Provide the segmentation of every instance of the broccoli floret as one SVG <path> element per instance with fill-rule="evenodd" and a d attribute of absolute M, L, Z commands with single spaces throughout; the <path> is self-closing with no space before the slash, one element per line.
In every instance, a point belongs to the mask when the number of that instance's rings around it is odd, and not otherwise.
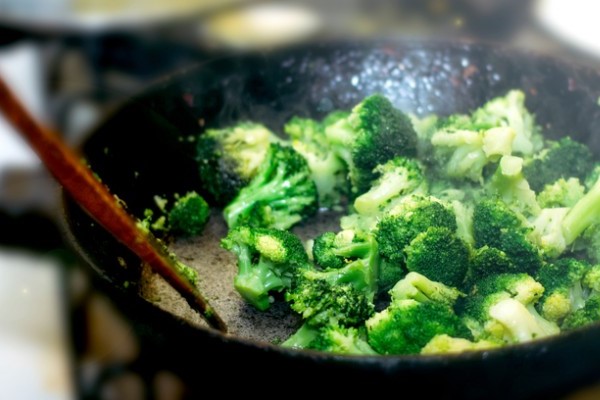
<path fill-rule="evenodd" d="M 495 348 L 500 346 L 499 343 L 485 340 L 481 340 L 476 342 L 461 338 L 455 338 L 444 334 L 436 336 L 427 343 L 421 350 L 421 354 L 437 354 L 460 353 L 467 351 L 485 350 Z"/>
<path fill-rule="evenodd" d="M 210 215 L 210 209 L 208 203 L 199 195 L 195 192 L 190 192 L 183 197 L 179 198 L 174 204 L 168 215 L 169 230 L 175 234 L 185 236 L 195 236 L 202 233 Z"/>
<path fill-rule="evenodd" d="M 324 325 L 332 321 L 344 325 L 355 325 L 365 320 L 374 311 L 373 300 L 377 290 L 377 284 L 379 269 L 379 260 L 377 244 L 372 237 L 364 237 L 361 242 L 354 242 L 347 246 L 335 249 L 339 255 L 345 258 L 346 265 L 341 268 L 326 269 L 322 270 L 314 268 L 299 270 L 294 279 L 294 285 L 286 294 L 286 300 L 291 303 L 291 308 L 302 315 L 304 319 L 310 320 L 313 325 Z"/>
<path fill-rule="evenodd" d="M 583 308 L 577 310 L 566 317 L 561 326 L 562 330 L 569 330 L 585 326 L 600 320 L 600 295 L 595 294 L 587 300 Z"/>
<path fill-rule="evenodd" d="M 310 348 L 317 350 L 329 352 L 337 354 L 366 355 L 376 355 L 376 353 L 367 342 L 366 332 L 364 328 L 360 329 L 349 327 L 341 327 L 338 325 L 328 325 L 320 330 L 315 340 L 311 343 Z"/>
<path fill-rule="evenodd" d="M 292 279 L 300 269 L 307 269 L 309 261 L 301 241 L 290 232 L 272 229 L 252 228 L 243 226 L 232 229 L 222 241 L 222 246 L 236 255 L 238 260 L 238 272 L 234 280 L 234 285 L 236 289 L 245 300 L 259 310 L 265 310 L 269 308 L 272 301 L 271 292 L 279 292 L 291 287 Z"/>
<path fill-rule="evenodd" d="M 344 230 L 336 234 L 332 232 L 326 232 L 316 238 L 313 245 L 313 258 L 316 264 L 322 268 L 327 269 L 334 269 L 343 267 L 346 263 L 366 256 L 374 250 L 375 241 L 358 236 L 354 231 L 348 230 Z"/>
<path fill-rule="evenodd" d="M 547 184 L 541 192 L 537 196 L 538 205 L 543 208 L 550 208 L 571 207 L 577 203 L 584 195 L 585 191 L 585 187 L 580 182 L 578 178 L 570 178 L 567 180 L 561 178 L 551 184 Z"/>
<path fill-rule="evenodd" d="M 585 262 L 570 258 L 566 258 L 549 263 L 543 265 L 538 272 L 537 279 L 545 288 L 544 295 L 540 300 L 538 308 L 544 318 L 554 322 L 559 323 L 570 313 L 584 307 L 587 295 L 582 283 L 585 274 L 589 267 Z"/>
<path fill-rule="evenodd" d="M 486 185 L 486 192 L 493 197 L 499 197 L 514 210 L 525 215 L 529 215 L 536 216 L 540 211 L 540 207 L 537 201 L 536 194 L 530 187 L 522 172 L 523 158 L 512 156 L 504 156 L 500 161 L 498 168 Z"/>
<path fill-rule="evenodd" d="M 284 127 L 284 131 L 290 136 L 292 147 L 306 159 L 310 170 L 312 179 L 315 183 L 319 196 L 319 204 L 323 207 L 331 207 L 340 203 L 341 195 L 347 192 L 346 170 L 343 162 L 332 150 L 325 135 L 325 125 L 314 120 L 296 117 L 293 117 Z"/>
<path fill-rule="evenodd" d="M 539 153 L 524 166 L 523 172 L 533 190 L 537 192 L 542 190 L 546 185 L 551 184 L 561 178 L 579 178 L 582 182 L 593 168 L 593 155 L 590 150 L 586 145 L 573 141 L 570 137 L 565 137 Z"/>
<path fill-rule="evenodd" d="M 420 274 L 411 271 L 390 290 L 391 302 L 389 306 L 366 321 L 369 344 L 380 354 L 411 354 L 418 353 L 423 346 L 436 335 L 444 334 L 470 339 L 471 335 L 466 327 L 454 313 L 452 308 L 457 299 L 464 295 L 456 289 L 439 282 L 435 282 Z"/>
<path fill-rule="evenodd" d="M 380 218 L 394 208 L 397 204 L 402 202 L 408 197 L 414 195 L 424 195 L 427 191 L 427 185 L 418 162 L 402 157 L 397 157 L 377 167 L 376 172 L 381 175 L 372 182 L 371 189 L 356 199 L 354 205 L 356 213 L 342 217 L 340 222 L 342 229 L 351 229 L 359 232 L 370 233 L 375 229 Z"/>
<path fill-rule="evenodd" d="M 431 227 L 416 236 L 404 250 L 406 257 L 406 266 L 408 270 L 420 273 L 433 280 L 451 286 L 458 286 L 462 284 L 468 269 L 470 256 L 470 250 L 469 246 L 456 236 L 450 229 L 443 227 Z"/>
<path fill-rule="evenodd" d="M 541 147 L 543 142 L 539 127 L 536 125 L 534 116 L 525 108 L 525 94 L 519 90 L 511 90 L 504 96 L 494 98 L 478 109 L 474 111 L 471 117 L 471 123 L 482 129 L 488 129 L 492 127 L 509 127 L 513 129 L 516 134 L 512 144 L 512 152 L 524 155 L 531 155 Z"/>
<path fill-rule="evenodd" d="M 505 252 L 496 248 L 490 247 L 486 245 L 476 250 L 470 262 L 469 267 L 465 281 L 465 286 L 470 287 L 480 280 L 492 275 L 506 273 L 517 272 L 517 268 Z"/>
<path fill-rule="evenodd" d="M 475 205 L 473 220 L 473 230 L 476 248 L 487 246 L 501 250 L 506 254 L 519 272 L 528 272 L 534 274 L 542 264 L 542 259 L 537 247 L 528 239 L 531 229 L 526 221 L 518 214 L 514 212 L 503 202 L 497 199 L 485 199 Z"/>
<path fill-rule="evenodd" d="M 368 342 L 374 350 L 381 354 L 416 354 L 434 337 L 441 334 L 470 339 L 471 335 L 466 327 L 450 308 L 443 304 L 432 302 L 421 302 L 410 299 L 394 301 L 389 307 L 378 313 L 366 321 L 368 337 Z"/>
<path fill-rule="evenodd" d="M 425 276 L 415 272 L 409 272 L 404 278 L 396 283 L 389 293 L 393 302 L 406 299 L 412 299 L 421 302 L 433 302 L 445 305 L 452 308 L 459 298 L 464 297 L 464 294 L 454 287 L 447 286 L 442 283 L 432 281 Z"/>
<path fill-rule="evenodd" d="M 548 257 L 556 257 L 562 254 L 572 243 L 576 247 L 583 247 L 593 245 L 597 243 L 597 236 L 593 233 L 597 231 L 600 220 L 600 180 L 573 206 L 569 207 L 543 209 L 539 216 L 533 223 L 535 228 L 533 237 Z M 588 234 L 584 233 L 588 230 Z"/>
<path fill-rule="evenodd" d="M 442 169 L 446 176 L 453 178 L 468 179 L 478 183 L 483 181 L 483 169 L 488 163 L 497 161 L 501 156 L 510 154 L 515 133 L 513 129 L 506 127 L 493 128 L 479 131 L 475 126 L 466 129 L 454 126 L 447 120 L 443 128 L 436 132 L 431 138 L 431 142 L 438 157 L 437 163 L 442 165 Z"/>
<path fill-rule="evenodd" d="M 306 217 L 315 213 L 317 209 L 317 189 L 311 178 L 310 171 L 305 160 L 293 148 L 275 144 L 271 144 L 263 163 L 252 180 L 245 186 L 228 206 L 223 211 L 225 220 L 230 228 L 234 228 L 240 224 L 268 228 L 287 229 Z"/>
<path fill-rule="evenodd" d="M 326 232 L 315 238 L 312 247 L 313 259 L 318 266 L 326 266 L 329 268 L 342 268 L 345 264 L 344 258 L 335 253 L 336 248 L 342 245 L 346 245 L 352 241 L 355 232 L 349 231 L 345 231 L 351 234 L 352 237 L 348 238 L 344 235 L 337 235 L 333 232 Z"/>
<path fill-rule="evenodd" d="M 378 174 L 378 178 L 373 181 L 369 190 L 355 199 L 354 203 L 354 207 L 359 214 L 373 214 L 382 212 L 388 206 L 391 200 L 407 194 L 426 191 L 426 185 L 421 167 L 416 161 L 402 157 L 396 157 L 376 167 L 374 171 Z"/>
<path fill-rule="evenodd" d="M 256 174 L 266 156 L 270 143 L 277 141 L 277 137 L 264 126 L 256 123 L 244 122 L 231 127 L 222 129 L 209 129 L 198 138 L 197 147 L 197 160 L 201 179 L 204 187 L 212 197 L 216 205 L 225 205 L 234 198 L 243 187 L 247 185 Z"/>
<path fill-rule="evenodd" d="M 283 343 L 282 346 L 298 349 L 309 349 L 322 351 L 339 354 L 364 355 L 375 355 L 377 354 L 369 345 L 366 340 L 366 333 L 364 328 L 343 327 L 335 323 L 319 327 L 314 326 L 307 322 L 303 324 L 300 328 Z"/>
<path fill-rule="evenodd" d="M 356 265 L 345 269 L 327 272 L 317 271 L 306 271 L 302 279 L 292 289 L 286 293 L 286 300 L 291 303 L 291 308 L 302 315 L 303 319 L 310 320 L 311 325 L 320 326 L 335 322 L 345 326 L 350 326 L 359 324 L 371 315 L 374 311 L 371 294 L 364 286 L 365 277 Z"/>
<path fill-rule="evenodd" d="M 395 108 L 388 99 L 381 95 L 376 94 L 366 98 L 355 107 L 347 118 L 343 118 L 325 128 L 327 137 L 337 155 L 348 165 L 351 193 L 355 196 L 361 194 L 369 188 L 370 183 L 375 177 L 374 168 L 397 156 L 401 155 L 410 157 L 416 155 L 417 137 L 409 118 L 403 113 Z"/>
<path fill-rule="evenodd" d="M 411 196 L 399 204 L 383 217 L 377 226 L 376 236 L 382 258 L 389 262 L 397 264 L 404 265 L 405 255 L 404 250 L 418 234 L 430 227 L 440 227 L 447 228 L 452 232 L 456 232 L 456 219 L 452 209 L 440 201 L 432 197 Z"/>
<path fill-rule="evenodd" d="M 542 337 L 556 334 L 560 331 L 557 325 L 541 317 L 535 309 L 534 305 L 544 292 L 543 286 L 527 274 L 500 274 L 485 278 L 477 283 L 472 290 L 470 295 L 465 298 L 462 308 L 463 319 L 476 340 L 486 340 L 497 341 L 501 343 L 512 343 L 523 342 Z"/>
<path fill-rule="evenodd" d="M 389 262 L 381 258 L 379 268 L 378 289 L 379 293 L 384 293 L 391 289 L 396 283 L 406 275 L 406 271 L 404 265 L 396 263 Z"/>

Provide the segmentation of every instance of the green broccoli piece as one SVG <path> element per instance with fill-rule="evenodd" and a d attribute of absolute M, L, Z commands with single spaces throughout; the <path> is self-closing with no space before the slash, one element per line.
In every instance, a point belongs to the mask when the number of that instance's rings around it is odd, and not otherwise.
<path fill-rule="evenodd" d="M 304 323 L 293 335 L 291 335 L 281 346 L 298 349 L 309 349 L 338 354 L 363 355 L 375 355 L 377 354 L 369 345 L 366 340 L 366 333 L 364 328 L 343 327 L 335 323 L 319 327 L 312 326 L 308 323 Z"/>
<path fill-rule="evenodd" d="M 528 162 L 523 168 L 523 172 L 533 190 L 537 192 L 542 190 L 546 185 L 554 183 L 559 179 L 577 178 L 583 181 L 594 167 L 592 151 L 585 145 L 577 142 L 566 136 L 565 138 L 553 143 L 547 148 L 543 150 Z"/>
<path fill-rule="evenodd" d="M 364 272 L 356 265 L 340 270 L 325 272 L 313 270 L 307 270 L 300 281 L 292 289 L 286 293 L 286 299 L 290 304 L 292 309 L 302 315 L 303 319 L 309 320 L 312 325 L 319 326 L 336 323 L 346 326 L 358 325 L 374 312 L 374 307 L 372 302 L 373 296 L 366 288 Z"/>
<path fill-rule="evenodd" d="M 306 321 L 300 328 L 283 342 L 282 341 L 281 346 L 289 348 L 298 349 L 310 349 L 313 342 L 318 338 L 319 332 L 322 327 L 314 326 Z"/>
<path fill-rule="evenodd" d="M 222 241 L 222 247 L 236 255 L 238 260 L 238 272 L 234 280 L 234 287 L 247 302 L 260 310 L 268 309 L 273 300 L 271 293 L 280 292 L 291 287 L 293 278 L 299 271 L 309 267 L 309 261 L 301 241 L 290 232 L 272 229 L 252 228 L 244 226 L 232 229 Z"/>
<path fill-rule="evenodd" d="M 557 257 L 565 251 L 572 244 L 576 247 L 583 247 L 597 244 L 597 236 L 593 233 L 597 231 L 600 220 L 600 180 L 572 207 L 554 208 L 548 208 L 543 210 L 533 223 L 534 227 L 533 237 L 547 257 Z"/>
<path fill-rule="evenodd" d="M 270 144 L 279 140 L 276 136 L 264 126 L 256 123 L 244 122 L 231 127 L 220 129 L 210 129 L 199 136 L 197 143 L 197 160 L 201 179 L 203 186 L 212 197 L 215 204 L 224 205 L 231 201 L 252 179 L 265 159 Z"/>
<path fill-rule="evenodd" d="M 596 294 L 588 299 L 583 307 L 568 315 L 563 322 L 561 326 L 562 330 L 570 330 L 585 326 L 600 321 L 600 295 Z"/>
<path fill-rule="evenodd" d="M 456 235 L 466 243 L 470 245 L 474 245 L 473 228 L 473 219 L 474 207 L 470 204 L 457 200 L 453 200 L 449 203 L 451 204 L 456 217 L 456 225 L 457 223 Z"/>
<path fill-rule="evenodd" d="M 458 299 L 466 296 L 456 288 L 447 286 L 442 283 L 432 281 L 425 276 L 415 272 L 409 272 L 404 278 L 397 282 L 389 292 L 392 302 L 408 299 L 412 299 L 421 302 L 433 302 L 446 305 L 452 309 Z"/>
<path fill-rule="evenodd" d="M 523 158 L 512 156 L 505 156 L 501 158 L 498 168 L 486 184 L 485 188 L 489 196 L 494 197 L 498 197 L 513 209 L 521 214 L 534 216 L 540 213 L 540 207 L 537 201 L 536 194 L 529 185 L 522 172 L 523 164 Z"/>
<path fill-rule="evenodd" d="M 397 157 L 377 167 L 376 172 L 381 175 L 373 181 L 370 190 L 357 198 L 354 203 L 356 213 L 342 217 L 340 223 L 342 229 L 349 229 L 368 234 L 375 229 L 381 217 L 393 209 L 406 198 L 413 195 L 425 195 L 427 191 L 427 185 L 418 162 L 402 157 Z"/>
<path fill-rule="evenodd" d="M 551 184 L 547 184 L 542 191 L 538 193 L 537 198 L 538 204 L 543 208 L 549 208 L 572 207 L 584 196 L 585 188 L 580 182 L 578 178 L 570 178 L 567 180 L 561 178 Z"/>
<path fill-rule="evenodd" d="M 406 262 L 404 250 L 418 234 L 430 227 L 440 227 L 449 229 L 452 233 L 457 229 L 456 220 L 453 210 L 442 202 L 432 197 L 412 196 L 407 198 L 388 213 L 384 215 L 377 226 L 376 237 L 382 258 L 388 262 L 402 265 Z"/>
<path fill-rule="evenodd" d="M 454 313 L 452 308 L 459 297 L 465 296 L 458 290 L 439 282 L 435 282 L 416 272 L 410 272 L 390 290 L 391 302 L 387 308 L 371 317 L 366 323 L 369 343 L 379 354 L 415 354 L 435 336 L 442 334 L 465 338 L 471 338 L 468 329 Z"/>
<path fill-rule="evenodd" d="M 316 238 L 314 240 L 312 248 L 313 259 L 317 265 L 335 269 L 342 268 L 345 264 L 344 258 L 335 253 L 335 248 L 351 243 L 354 235 L 354 231 L 342 231 L 350 233 L 351 237 L 348 239 L 345 234 L 337 235 L 333 232 L 326 232 L 320 235 Z"/>
<path fill-rule="evenodd" d="M 389 290 L 401 279 L 406 275 L 406 271 L 404 265 L 387 261 L 381 258 L 379 267 L 378 290 L 379 293 L 383 293 Z"/>
<path fill-rule="evenodd" d="M 483 279 L 476 284 L 469 295 L 464 300 L 460 314 L 476 340 L 488 340 L 501 343 L 519 343 L 559 333 L 558 325 L 546 320 L 538 314 L 534 306 L 536 302 L 542 295 L 544 291 L 543 286 L 529 275 L 521 273 L 522 274 L 498 274 Z"/>
<path fill-rule="evenodd" d="M 393 301 L 390 306 L 372 317 L 366 321 L 368 342 L 375 351 L 381 354 L 417 354 L 433 337 L 442 334 L 470 339 L 471 335 L 466 327 L 450 308 L 443 304 L 432 302 L 421 302 L 410 299 Z"/>
<path fill-rule="evenodd" d="M 586 300 L 586 290 L 582 284 L 583 279 L 590 266 L 585 262 L 570 258 L 564 258 L 550 263 L 544 264 L 538 272 L 537 279 L 545 288 L 544 296 L 540 300 L 538 309 L 543 317 L 553 322 L 560 323 L 566 316 L 575 311 L 584 307 Z"/>
<path fill-rule="evenodd" d="M 267 228 L 285 229 L 289 228 L 303 219 L 315 213 L 317 209 L 317 189 L 311 178 L 310 171 L 304 158 L 291 148 L 277 144 L 271 144 L 263 163 L 252 180 L 239 193 L 228 206 L 224 209 L 223 214 L 229 228 L 233 228 L 241 224 Z"/>
<path fill-rule="evenodd" d="M 486 246 L 503 251 L 509 257 L 517 272 L 526 272 L 534 274 L 542 264 L 542 259 L 537 247 L 529 240 L 528 236 L 532 230 L 522 216 L 514 212 L 503 202 L 497 199 L 485 199 L 475 205 L 473 220 L 473 230 L 476 248 Z"/>
<path fill-rule="evenodd" d="M 198 235 L 202 233 L 210 215 L 210 209 L 208 203 L 199 195 L 195 192 L 189 192 L 183 197 L 176 200 L 168 215 L 169 230 L 175 234 L 189 237 Z"/>
<path fill-rule="evenodd" d="M 290 137 L 292 147 L 306 159 L 309 168 L 311 172 L 311 176 L 316 185 L 319 196 L 319 203 L 321 207 L 331 207 L 339 204 L 341 200 L 341 195 L 348 191 L 346 177 L 347 173 L 343 162 L 332 150 L 325 135 L 325 125 L 314 120 L 304 118 L 294 117 L 284 126 L 284 130 Z"/>
<path fill-rule="evenodd" d="M 352 195 L 356 196 L 368 190 L 370 183 L 376 176 L 373 171 L 375 167 L 399 155 L 411 157 L 416 155 L 417 137 L 409 118 L 405 114 L 393 107 L 392 103 L 382 95 L 376 94 L 366 98 L 355 107 L 347 118 L 342 118 L 325 128 L 325 133 L 335 152 L 348 166 Z"/>
<path fill-rule="evenodd" d="M 369 190 L 356 198 L 354 202 L 354 207 L 359 214 L 374 214 L 381 213 L 389 204 L 392 200 L 405 195 L 417 192 L 423 192 L 427 189 L 421 167 L 416 161 L 402 157 L 395 157 L 384 164 L 378 165 L 374 170 L 379 176 L 373 181 Z"/>
<path fill-rule="evenodd" d="M 455 235 L 450 229 L 443 227 L 431 227 L 416 236 L 404 250 L 406 257 L 406 266 L 408 270 L 420 273 L 433 280 L 451 286 L 458 286 L 462 284 L 469 266 L 470 250 L 469 246 Z"/>
<path fill-rule="evenodd" d="M 434 337 L 422 348 L 420 353 L 425 355 L 430 354 L 438 354 L 461 353 L 467 351 L 485 350 L 495 348 L 501 346 L 496 342 L 482 340 L 475 342 L 462 338 L 455 338 L 445 334 L 441 334 Z"/>
<path fill-rule="evenodd" d="M 379 257 L 376 241 L 371 237 L 364 237 L 361 242 L 354 242 L 336 249 L 336 253 L 345 258 L 346 265 L 341 268 L 318 269 L 314 268 L 299 270 L 294 279 L 293 288 L 286 293 L 286 299 L 290 304 L 292 309 L 302 315 L 304 319 L 310 320 L 313 325 L 323 325 L 334 321 L 342 325 L 355 325 L 361 323 L 374 311 L 373 300 L 378 289 L 377 284 L 379 269 Z"/>
<path fill-rule="evenodd" d="M 518 272 L 516 267 L 508 255 L 504 251 L 486 245 L 476 250 L 471 259 L 465 282 L 465 287 L 471 287 L 477 282 L 489 276 L 504 273 L 511 273 Z"/>
<path fill-rule="evenodd" d="M 445 125 L 431 137 L 431 143 L 437 156 L 437 163 L 442 165 L 444 174 L 451 178 L 467 179 L 476 182 L 483 182 L 483 170 L 489 163 L 497 161 L 501 156 L 510 154 L 512 149 L 512 143 L 515 137 L 515 131 L 507 127 L 492 128 L 487 130 L 479 130 L 474 126 L 467 129 L 453 125 L 447 121 Z"/>
<path fill-rule="evenodd" d="M 317 237 L 314 242 L 312 250 L 315 263 L 322 268 L 327 269 L 334 269 L 343 267 L 349 261 L 364 257 L 372 251 L 375 242 L 371 240 L 364 240 L 352 230 L 344 230 L 336 234 L 332 232 L 326 232 Z"/>
<path fill-rule="evenodd" d="M 488 129 L 494 127 L 509 127 L 513 129 L 516 134 L 512 143 L 512 151 L 514 154 L 531 155 L 537 151 L 542 146 L 543 142 L 539 127 L 536 125 L 534 116 L 526 109 L 525 102 L 525 93 L 519 90 L 511 90 L 504 96 L 497 97 L 489 101 L 484 105 L 473 112 L 471 116 L 471 123 L 481 129 Z"/>
<path fill-rule="evenodd" d="M 376 355 L 376 353 L 367 342 L 366 332 L 364 328 L 342 327 L 338 325 L 328 325 L 321 329 L 315 340 L 311 343 L 310 348 L 317 350 L 338 354 L 361 355 Z"/>

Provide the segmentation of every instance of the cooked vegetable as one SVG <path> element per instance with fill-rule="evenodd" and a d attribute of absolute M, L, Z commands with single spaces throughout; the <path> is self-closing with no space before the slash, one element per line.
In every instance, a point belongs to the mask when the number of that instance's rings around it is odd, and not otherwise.
<path fill-rule="evenodd" d="M 169 234 L 179 237 L 190 237 L 200 235 L 203 231 L 207 223 L 210 216 L 210 207 L 203 197 L 196 192 L 192 191 L 183 196 L 175 194 L 173 202 L 161 197 L 155 196 L 155 201 L 158 211 L 149 208 L 144 210 L 144 219 L 140 220 L 139 224 L 142 229 L 148 230 L 159 236 L 163 236 Z"/>
<path fill-rule="evenodd" d="M 211 148 L 203 153 L 209 165 L 230 168 L 221 173 L 223 184 L 214 183 L 209 193 L 238 191 L 223 211 L 230 230 L 222 245 L 237 255 L 239 270 L 234 286 L 247 301 L 262 311 L 268 308 L 277 292 L 302 319 L 299 329 L 284 342 L 283 346 L 345 354 L 424 354 L 475 351 L 534 340 L 600 320 L 600 164 L 596 164 L 588 147 L 569 138 L 545 142 L 532 114 L 525 107 L 525 93 L 515 89 L 467 114 L 408 118 L 380 94 L 367 97 L 349 112 L 335 112 L 320 120 L 294 117 L 283 127 L 291 142 L 275 138 L 257 126 L 245 124 L 205 135 Z M 332 227 L 308 239 L 305 249 L 298 238 L 285 230 L 313 215 L 318 206 L 339 211 L 348 206 L 337 230 Z M 245 149 L 257 144 L 256 156 L 244 159 L 237 153 L 242 147 L 232 146 L 234 136 Z M 228 153 L 215 156 L 214 149 L 231 149 Z M 216 176 L 215 171 L 203 166 L 206 176 Z"/>
<path fill-rule="evenodd" d="M 210 129 L 200 136 L 197 143 L 197 159 L 201 180 L 205 188 L 212 196 L 216 205 L 225 205 L 235 197 L 244 186 L 248 184 L 255 175 L 266 156 L 270 143 L 277 141 L 277 137 L 265 127 L 260 124 L 249 122 L 244 122 L 232 127 L 223 129 Z"/>
<path fill-rule="evenodd" d="M 416 155 L 417 139 L 416 134 L 408 116 L 396 109 L 388 99 L 381 95 L 373 95 L 366 98 L 355 107 L 349 115 L 326 127 L 325 131 L 327 138 L 333 147 L 334 151 L 346 164 L 348 168 L 352 195 L 356 196 L 366 191 L 375 176 L 374 168 L 399 155 L 412 156 Z"/>
<path fill-rule="evenodd" d="M 195 236 L 202 233 L 210 215 L 210 209 L 208 204 L 201 196 L 194 192 L 191 192 L 186 195 L 178 199 L 173 206 L 168 215 L 169 230 L 177 235 L 188 236 Z"/>
<path fill-rule="evenodd" d="M 349 191 L 346 179 L 347 172 L 344 162 L 332 150 L 332 146 L 327 140 L 325 134 L 326 127 L 342 116 L 338 112 L 326 117 L 323 123 L 310 119 L 294 117 L 284 126 L 284 130 L 290 137 L 292 147 L 305 158 L 311 173 L 311 178 L 315 182 L 319 197 L 319 206 L 324 207 L 332 207 L 340 203 L 341 196 Z"/>
<path fill-rule="evenodd" d="M 226 207 L 223 212 L 225 220 L 230 228 L 234 228 L 239 225 L 268 228 L 287 229 L 316 212 L 318 197 L 316 186 L 311 177 L 310 171 L 305 160 L 293 148 L 274 143 L 269 148 L 263 162 L 252 179 Z"/>
<path fill-rule="evenodd" d="M 286 231 L 246 227 L 239 227 L 230 231 L 222 241 L 222 246 L 237 255 L 239 271 L 234 280 L 234 287 L 244 298 L 249 303 L 260 310 L 267 310 L 273 300 L 271 293 L 278 292 L 291 287 L 294 275 L 298 274 L 300 269 L 308 268 L 308 259 L 301 241 L 294 235 Z"/>

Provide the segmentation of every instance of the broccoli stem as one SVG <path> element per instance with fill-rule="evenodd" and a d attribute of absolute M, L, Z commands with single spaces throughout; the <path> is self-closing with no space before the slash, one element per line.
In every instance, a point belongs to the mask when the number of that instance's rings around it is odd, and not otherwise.
<path fill-rule="evenodd" d="M 299 329 L 280 345 L 286 347 L 296 349 L 303 349 L 308 348 L 313 341 L 317 338 L 319 332 L 317 328 L 315 328 L 307 323 L 304 323 Z"/>
<path fill-rule="evenodd" d="M 567 245 L 573 243 L 581 233 L 591 225 L 598 222 L 600 219 L 600 178 L 585 196 L 577 202 L 569 211 L 563 220 L 562 227 L 563 235 Z"/>
<path fill-rule="evenodd" d="M 368 255 L 370 251 L 372 251 L 373 247 L 373 243 L 369 242 L 358 242 L 354 243 L 351 243 L 340 248 L 334 250 L 334 253 L 339 256 L 347 258 L 362 258 Z"/>

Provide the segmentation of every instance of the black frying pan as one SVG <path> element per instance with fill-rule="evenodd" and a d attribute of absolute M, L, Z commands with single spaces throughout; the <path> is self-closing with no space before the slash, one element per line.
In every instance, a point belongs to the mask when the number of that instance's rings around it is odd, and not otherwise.
<path fill-rule="evenodd" d="M 382 41 L 357 44 L 342 43 L 304 46 L 268 54 L 237 56 L 218 60 L 168 78 L 126 104 L 94 132 L 82 148 L 90 164 L 110 189 L 126 202 L 131 212 L 140 216 L 144 208 L 153 206 L 152 196 L 200 188 L 193 158 L 195 144 L 186 140 L 209 127 L 222 127 L 240 120 L 259 120 L 277 131 L 293 114 L 318 118 L 337 108 L 348 109 L 366 95 L 381 91 L 403 110 L 423 115 L 430 113 L 445 114 L 472 109 L 514 87 L 526 91 L 529 105 L 549 138 L 569 134 L 600 152 L 600 73 L 542 56 L 468 43 L 414 43 Z M 205 292 L 210 290 L 218 306 L 231 306 L 244 325 L 233 329 L 241 335 L 225 337 L 202 327 L 170 292 L 141 269 L 138 261 L 69 200 L 64 203 L 69 232 L 80 252 L 114 287 L 124 291 L 125 307 L 132 310 L 154 340 L 156 352 L 165 355 L 190 384 L 199 388 L 218 376 L 227 376 L 233 389 L 278 380 L 289 384 L 289 392 L 301 391 L 312 383 L 324 382 L 343 390 L 391 387 L 399 396 L 415 388 L 421 393 L 464 398 L 489 398 L 555 396 L 600 377 L 600 324 L 541 341 L 496 350 L 451 356 L 410 356 L 350 357 L 287 350 L 250 337 L 243 330 L 250 324 L 286 332 L 297 323 L 282 305 L 263 318 L 229 300 L 233 260 L 204 246 L 214 233 L 213 243 L 223 231 L 216 215 L 205 238 L 176 242 L 173 247 L 185 262 L 200 268 Z M 266 389 L 258 389 L 258 393 L 272 393 Z"/>

